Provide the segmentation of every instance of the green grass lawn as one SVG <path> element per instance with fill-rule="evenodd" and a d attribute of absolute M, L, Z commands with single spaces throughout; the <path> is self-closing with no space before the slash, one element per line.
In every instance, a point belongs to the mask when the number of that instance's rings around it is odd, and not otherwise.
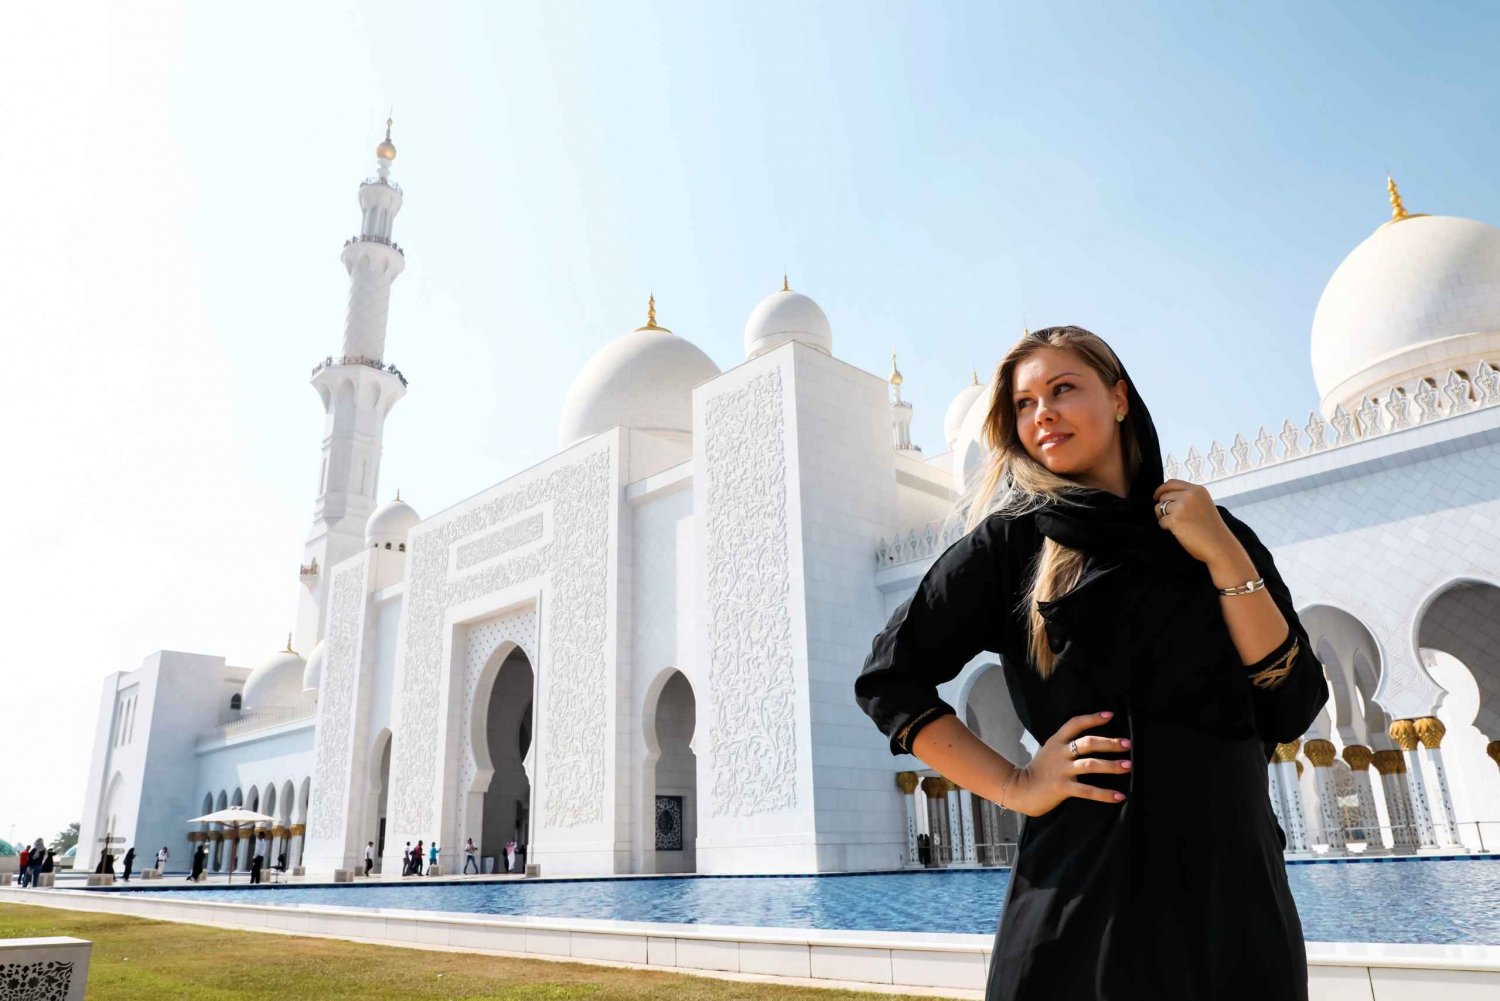
<path fill-rule="evenodd" d="M 356 943 L 339 940 L 234 931 L 122 916 L 0 903 L 0 937 L 73 936 L 93 942 L 86 997 L 92 1001 L 152 1001 L 156 999 L 306 1001 L 337 999 L 412 999 L 416 1001 L 551 1001 L 670 998 L 674 1001 L 837 1001 L 841 999 L 890 999 L 909 996 L 748 983 L 659 972 Z"/>

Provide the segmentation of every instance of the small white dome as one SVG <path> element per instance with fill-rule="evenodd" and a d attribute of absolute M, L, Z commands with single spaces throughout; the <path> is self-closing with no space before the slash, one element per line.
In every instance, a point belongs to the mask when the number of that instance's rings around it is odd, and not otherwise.
<path fill-rule="evenodd" d="M 1442 216 L 1410 216 L 1382 226 L 1355 248 L 1332 275 L 1317 305 L 1311 332 L 1311 357 L 1315 382 L 1329 412 L 1334 404 L 1373 394 L 1417 372 L 1470 366 L 1480 355 L 1472 336 L 1500 331 L 1500 229 L 1474 220 Z"/>
<path fill-rule="evenodd" d="M 371 515 L 367 523 L 365 533 L 367 547 L 379 548 L 388 543 L 393 548 L 405 543 L 410 530 L 422 520 L 415 510 L 399 498 L 399 492 L 396 498 L 378 507 Z"/>
<path fill-rule="evenodd" d="M 325 648 L 325 640 L 319 640 L 308 657 L 303 673 L 302 686 L 304 692 L 311 692 L 316 690 L 320 687 Z"/>
<path fill-rule="evenodd" d="M 747 360 L 790 341 L 799 341 L 828 354 L 832 354 L 832 334 L 828 318 L 819 305 L 810 297 L 783 287 L 765 298 L 754 308 L 745 325 L 744 338 Z"/>
<path fill-rule="evenodd" d="M 242 693 L 241 709 L 246 711 L 295 706 L 300 703 L 303 690 L 303 681 L 306 664 L 301 656 L 289 649 L 278 652 L 256 667 L 246 679 Z"/>
<path fill-rule="evenodd" d="M 648 325 L 615 338 L 593 354 L 580 370 L 565 398 L 557 436 L 561 449 L 618 424 L 645 431 L 692 433 L 692 388 L 720 374 L 720 369 L 700 348 L 664 328 Z"/>
<path fill-rule="evenodd" d="M 961 390 L 952 401 L 945 412 L 943 424 L 945 442 L 951 448 L 959 436 L 962 426 L 972 407 L 982 398 L 987 398 L 986 386 L 977 382 L 977 376 L 975 381 Z"/>

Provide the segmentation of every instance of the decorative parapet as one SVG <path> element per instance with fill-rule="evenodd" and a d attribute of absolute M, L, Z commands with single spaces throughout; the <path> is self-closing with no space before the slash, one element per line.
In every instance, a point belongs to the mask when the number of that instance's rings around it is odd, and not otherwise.
<path fill-rule="evenodd" d="M 320 569 L 315 556 L 309 565 L 299 565 L 299 575 L 303 577 L 315 576 L 319 574 Z"/>
<path fill-rule="evenodd" d="M 246 711 L 238 718 L 216 726 L 200 735 L 199 746 L 204 747 L 294 722 L 313 719 L 316 715 L 316 692 L 304 693 L 298 705 Z"/>
<path fill-rule="evenodd" d="M 1312 410 L 1302 428 L 1287 419 L 1274 437 L 1263 425 L 1253 443 L 1258 454 L 1251 454 L 1251 445 L 1238 433 L 1228 451 L 1215 439 L 1205 456 L 1192 447 L 1182 463 L 1170 452 L 1163 462 L 1166 477 L 1205 483 L 1377 437 L 1398 430 L 1431 423 L 1468 412 L 1500 404 L 1500 374 L 1485 361 L 1480 361 L 1472 378 L 1460 371 L 1450 369 L 1440 388 L 1431 377 L 1419 379 L 1410 395 L 1404 387 L 1392 387 L 1380 403 L 1371 396 L 1352 415 L 1337 404 L 1331 421 Z"/>
<path fill-rule="evenodd" d="M 923 560 L 937 555 L 966 533 L 962 521 L 954 519 L 949 521 L 937 520 L 927 523 L 920 534 L 914 527 L 904 537 L 898 532 L 889 543 L 882 536 L 875 550 L 877 569 Z"/>
<path fill-rule="evenodd" d="M 404 387 L 408 385 L 407 378 L 392 364 L 385 364 L 379 359 L 375 359 L 362 356 L 328 356 L 320 363 L 314 367 L 311 374 L 315 376 L 324 369 L 337 365 L 363 365 L 379 371 L 387 372 L 395 375 Z"/>
<path fill-rule="evenodd" d="M 372 234 L 360 234 L 345 240 L 344 248 L 352 244 L 361 242 L 382 244 L 391 248 L 404 257 L 404 250 L 395 241 Z M 386 186 L 395 187 L 394 183 Z"/>

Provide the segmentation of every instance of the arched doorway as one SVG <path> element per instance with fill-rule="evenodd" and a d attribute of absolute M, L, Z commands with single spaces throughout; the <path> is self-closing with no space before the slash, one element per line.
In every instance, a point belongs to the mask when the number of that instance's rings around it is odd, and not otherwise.
<path fill-rule="evenodd" d="M 965 723 L 987 744 L 1013 763 L 1023 765 L 1030 761 L 1031 753 L 1024 742 L 1026 733 L 1017 716 L 1000 664 L 986 664 L 976 676 L 965 700 Z M 1004 865 L 1013 861 L 1014 849 L 1019 837 L 1020 819 L 1014 812 L 1001 810 L 992 803 L 966 790 L 959 794 L 969 800 L 960 805 L 972 811 L 975 862 L 981 865 Z M 956 841 L 961 832 L 954 832 L 952 836 Z M 963 844 L 954 844 L 962 851 Z"/>
<path fill-rule="evenodd" d="M 646 816 L 649 840 L 645 843 L 645 871 L 659 873 L 690 873 L 696 871 L 696 794 L 697 760 L 691 744 L 696 728 L 696 704 L 691 684 L 681 671 L 669 668 L 664 679 L 658 679 L 659 690 L 643 721 L 647 728 L 647 753 L 644 764 L 647 772 L 643 786 L 649 793 Z"/>
<path fill-rule="evenodd" d="M 1495 778 L 1496 757 L 1492 742 L 1500 741 L 1500 663 L 1494 652 L 1500 648 L 1500 588 L 1488 581 L 1466 579 L 1450 582 L 1425 604 L 1415 630 L 1421 660 L 1429 675 L 1446 693 L 1432 714 L 1440 720 L 1447 732 L 1437 736 L 1437 745 L 1420 753 L 1435 819 L 1446 822 L 1451 810 L 1454 841 L 1473 849 L 1500 841 L 1500 787 Z"/>
<path fill-rule="evenodd" d="M 363 841 L 359 857 L 363 859 L 363 847 L 370 842 L 374 843 L 374 871 L 379 872 L 383 870 L 382 862 L 386 841 L 392 753 L 392 736 L 389 729 L 384 729 L 376 738 L 370 759 L 373 763 L 370 785 L 372 806 L 365 825 L 367 834 Z"/>
<path fill-rule="evenodd" d="M 505 844 L 513 839 L 518 843 L 517 869 L 523 864 L 522 849 L 529 849 L 530 783 L 528 769 L 532 738 L 534 674 L 529 656 L 518 645 L 504 643 L 490 656 L 476 689 L 475 716 L 471 723 L 476 772 L 468 803 L 466 837 L 473 837 L 482 858 L 495 857 L 495 871 L 505 870 Z"/>

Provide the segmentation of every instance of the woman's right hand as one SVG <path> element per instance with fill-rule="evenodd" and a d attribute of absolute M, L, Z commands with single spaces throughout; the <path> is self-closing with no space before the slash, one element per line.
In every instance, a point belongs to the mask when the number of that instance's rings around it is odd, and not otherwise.
<path fill-rule="evenodd" d="M 1110 759 L 1087 756 L 1100 753 L 1117 753 L 1130 750 L 1129 738 L 1111 738 L 1095 735 L 1082 736 L 1087 730 L 1104 725 L 1113 717 L 1112 711 L 1073 717 L 1064 724 L 1041 747 L 1029 763 L 1019 768 L 1006 787 L 999 805 L 1031 817 L 1047 813 L 1071 796 L 1109 803 L 1122 803 L 1126 795 L 1114 790 L 1093 785 L 1079 780 L 1083 774 L 1129 774 L 1132 764 L 1129 759 Z M 1074 760 L 1068 743 L 1076 739 L 1079 756 Z"/>

